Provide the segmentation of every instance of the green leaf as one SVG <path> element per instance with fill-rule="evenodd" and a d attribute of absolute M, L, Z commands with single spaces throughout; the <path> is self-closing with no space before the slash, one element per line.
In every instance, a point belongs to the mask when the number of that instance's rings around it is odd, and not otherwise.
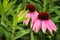
<path fill-rule="evenodd" d="M 0 1 L 0 14 L 4 13 L 3 12 L 3 6 L 1 0 Z"/>
<path fill-rule="evenodd" d="M 5 33 L 6 40 L 11 40 L 11 34 L 9 35 Z"/>
<path fill-rule="evenodd" d="M 59 6 L 55 6 L 54 8 L 53 6 L 53 11 L 56 12 L 57 15 L 60 15 L 60 10 L 57 9 L 60 8 Z"/>
<path fill-rule="evenodd" d="M 20 4 L 19 5 L 17 9 L 17 13 L 19 13 L 21 9 L 22 3 Z"/>
<path fill-rule="evenodd" d="M 60 17 L 60 16 L 57 16 L 53 18 L 50 18 L 55 22 L 57 22 Z"/>
<path fill-rule="evenodd" d="M 35 0 L 33 1 L 39 2 L 39 0 Z"/>
<path fill-rule="evenodd" d="M 0 40 L 2 40 L 2 38 L 3 34 L 4 34 L 2 30 L 0 28 Z"/>
<path fill-rule="evenodd" d="M 28 19 L 26 18 L 22 18 L 24 19 L 21 19 L 17 22 L 21 22 Z"/>
<path fill-rule="evenodd" d="M 53 37 L 51 36 L 46 36 L 50 39 Z"/>
<path fill-rule="evenodd" d="M 30 30 L 28 29 L 26 30 L 22 30 L 16 33 L 16 35 L 14 39 L 17 39 L 27 34 L 29 34 Z"/>
<path fill-rule="evenodd" d="M 23 32 L 25 29 L 21 27 L 18 26 L 15 28 Z"/>
<path fill-rule="evenodd" d="M 28 3 L 27 2 L 27 0 L 24 0 L 23 3 L 24 4 Z"/>
<path fill-rule="evenodd" d="M 9 1 L 10 0 L 3 0 L 3 4 L 4 8 L 6 7 Z"/>
<path fill-rule="evenodd" d="M 5 9 L 5 12 L 9 9 L 15 4 L 17 0 L 13 0 L 15 1 L 11 0 L 8 4 Z"/>
<path fill-rule="evenodd" d="M 31 32 L 30 39 L 33 40 L 34 40 L 34 36 L 32 30 Z"/>
<path fill-rule="evenodd" d="M 4 27 L 8 28 L 7 27 L 7 25 L 3 23 L 5 22 L 1 21 L 1 24 L 5 26 Z"/>
<path fill-rule="evenodd" d="M 56 14 L 60 15 L 60 10 L 53 10 L 57 13 Z"/>
<path fill-rule="evenodd" d="M 16 9 L 12 9 L 15 7 L 11 7 L 7 13 L 6 12 L 6 16 L 9 15 L 10 15 L 14 16 L 16 11 L 14 10 Z"/>
<path fill-rule="evenodd" d="M 0 28 L 5 34 L 10 35 L 10 33 L 7 28 L 0 24 Z"/>
<path fill-rule="evenodd" d="M 60 40 L 60 34 L 57 34 L 56 36 L 57 40 Z"/>
<path fill-rule="evenodd" d="M 38 3 L 37 3 L 30 1 L 30 3 L 34 5 L 38 11 L 42 11 L 42 8 L 40 4 Z"/>
<path fill-rule="evenodd" d="M 27 11 L 24 9 L 18 18 L 18 22 L 19 21 L 24 18 L 24 17 L 28 11 L 27 9 Z"/>
<path fill-rule="evenodd" d="M 23 27 L 24 26 L 28 26 L 25 24 L 18 24 L 18 26 Z"/>
<path fill-rule="evenodd" d="M 60 10 L 58 10 L 60 7 L 58 6 L 50 5 L 49 8 L 50 6 L 49 10 L 50 12 L 54 12 L 58 15 L 60 15 Z"/>

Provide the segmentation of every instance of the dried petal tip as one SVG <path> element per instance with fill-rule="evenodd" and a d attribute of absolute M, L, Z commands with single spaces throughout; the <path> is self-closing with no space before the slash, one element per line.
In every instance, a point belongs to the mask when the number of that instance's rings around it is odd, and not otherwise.
<path fill-rule="evenodd" d="M 49 18 L 49 14 L 46 12 L 39 12 L 38 19 L 44 20 L 48 20 Z"/>
<path fill-rule="evenodd" d="M 27 4 L 26 6 L 26 10 L 27 9 L 31 12 L 35 11 L 35 6 L 31 4 Z"/>

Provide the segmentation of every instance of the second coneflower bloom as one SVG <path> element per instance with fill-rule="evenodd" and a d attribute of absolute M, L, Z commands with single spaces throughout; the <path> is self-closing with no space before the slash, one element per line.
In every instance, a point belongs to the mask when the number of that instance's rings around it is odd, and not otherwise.
<path fill-rule="evenodd" d="M 38 12 L 36 10 L 35 6 L 31 4 L 27 4 L 25 7 L 27 8 L 25 9 L 30 11 L 26 13 L 25 18 L 29 18 L 26 20 L 22 22 L 25 23 L 27 25 L 29 22 L 31 18 L 32 20 L 34 16 L 35 18 L 38 14 Z"/>
<path fill-rule="evenodd" d="M 41 28 L 44 34 L 45 33 L 46 33 L 47 28 L 48 29 L 51 35 L 52 33 L 52 32 L 57 30 L 56 26 L 52 21 L 51 19 L 50 21 L 49 14 L 46 12 L 40 12 L 38 16 L 37 15 L 36 20 L 33 20 L 34 22 L 33 21 L 31 25 L 33 26 L 32 29 L 35 30 L 33 31 L 37 33 Z"/>

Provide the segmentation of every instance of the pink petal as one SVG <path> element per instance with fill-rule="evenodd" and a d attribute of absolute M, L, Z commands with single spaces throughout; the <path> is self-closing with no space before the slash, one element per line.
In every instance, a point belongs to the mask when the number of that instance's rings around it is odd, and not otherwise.
<path fill-rule="evenodd" d="M 52 24 L 51 25 L 51 21 L 48 21 L 49 24 L 52 30 L 56 31 L 56 30 Z"/>
<path fill-rule="evenodd" d="M 30 18 L 29 18 L 26 20 L 22 22 L 25 23 L 27 26 L 28 22 L 29 24 Z"/>
<path fill-rule="evenodd" d="M 47 21 L 46 24 L 48 26 L 46 26 L 50 33 L 52 34 L 52 29 L 49 23 L 48 22 L 50 21 Z"/>
<path fill-rule="evenodd" d="M 33 28 L 34 32 L 36 32 L 37 33 L 41 27 L 41 21 L 40 20 L 36 20 L 36 22 L 34 24 Z"/>
<path fill-rule="evenodd" d="M 38 12 L 36 11 L 34 11 L 34 17 L 38 16 Z"/>
<path fill-rule="evenodd" d="M 35 22 L 38 18 L 36 17 L 32 17 L 34 18 L 31 18 L 31 26 L 32 28 L 32 24 L 33 26 Z"/>
<path fill-rule="evenodd" d="M 32 28 L 34 24 L 34 21 L 31 21 L 31 23 L 30 27 Z"/>
<path fill-rule="evenodd" d="M 33 12 L 31 20 L 32 20 L 31 24 L 31 28 L 33 24 L 34 26 L 34 22 L 38 19 L 38 12 L 36 11 L 34 12 Z"/>
<path fill-rule="evenodd" d="M 50 20 L 49 20 L 51 27 L 55 32 L 57 29 L 55 24 Z"/>
<path fill-rule="evenodd" d="M 44 20 L 42 20 L 42 30 L 44 34 L 46 31 L 46 21 Z"/>
<path fill-rule="evenodd" d="M 25 16 L 25 18 L 29 18 L 26 20 L 22 22 L 25 23 L 27 25 L 29 22 L 31 17 L 31 13 L 29 11 Z"/>
<path fill-rule="evenodd" d="M 32 13 L 28 12 L 25 16 L 26 18 L 30 18 Z"/>

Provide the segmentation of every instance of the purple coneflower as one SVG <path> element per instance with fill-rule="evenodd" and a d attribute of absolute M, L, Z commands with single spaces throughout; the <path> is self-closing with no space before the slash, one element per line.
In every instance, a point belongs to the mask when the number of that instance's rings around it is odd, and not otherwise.
<path fill-rule="evenodd" d="M 35 6 L 31 4 L 28 4 L 25 6 L 27 10 L 28 10 L 30 11 L 26 13 L 25 18 L 29 18 L 26 20 L 22 22 L 25 23 L 27 25 L 29 22 L 31 18 L 32 20 L 34 16 L 35 18 L 38 14 L 38 12 L 36 10 Z"/>
<path fill-rule="evenodd" d="M 35 32 L 37 33 L 41 28 L 44 34 L 45 33 L 46 33 L 47 28 L 52 35 L 52 32 L 57 30 L 56 25 L 50 20 L 49 15 L 47 12 L 40 12 L 38 16 L 37 16 L 35 20 L 33 20 L 32 24 L 31 22 L 32 28 L 34 31 Z"/>

